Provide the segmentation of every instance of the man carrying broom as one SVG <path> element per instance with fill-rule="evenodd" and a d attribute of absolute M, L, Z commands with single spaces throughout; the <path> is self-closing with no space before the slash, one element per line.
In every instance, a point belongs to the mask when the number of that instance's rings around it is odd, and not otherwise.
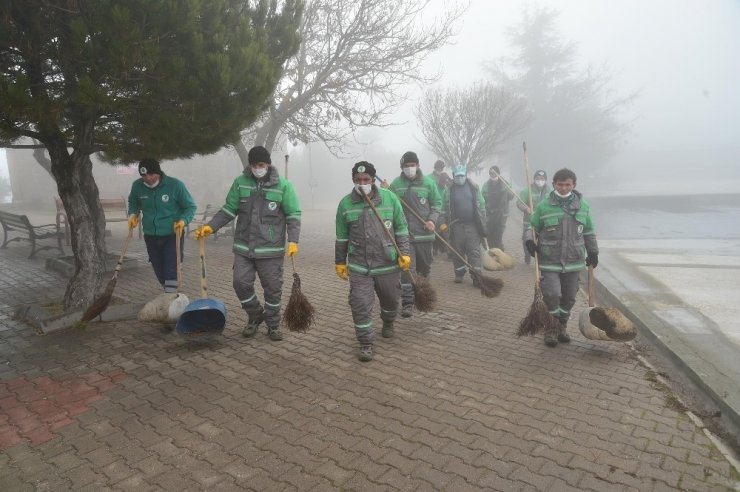
<path fill-rule="evenodd" d="M 433 246 L 435 239 L 434 233 L 441 209 L 442 201 L 437 185 L 431 177 L 423 175 L 419 167 L 419 160 L 416 153 L 410 151 L 403 154 L 400 160 L 402 173 L 390 184 L 390 188 L 401 200 L 409 230 L 411 247 L 410 251 L 411 263 L 410 272 L 419 274 L 426 279 L 430 275 L 433 258 Z M 405 283 L 402 278 L 401 289 L 402 308 L 401 316 L 405 318 L 412 316 L 414 301 L 414 289 L 412 284 Z M 408 207 L 414 209 L 409 212 Z"/>
<path fill-rule="evenodd" d="M 184 184 L 178 179 L 165 175 L 156 159 L 147 158 L 140 161 L 138 169 L 140 178 L 134 181 L 128 199 L 128 225 L 130 230 L 138 226 L 141 212 L 145 244 L 149 259 L 158 280 L 167 294 L 177 292 L 177 256 L 176 237 L 179 237 L 182 245 L 184 228 L 192 219 L 196 210 L 196 205 Z"/>
<path fill-rule="evenodd" d="M 588 265 L 596 267 L 598 263 L 598 247 L 589 205 L 576 189 L 576 174 L 569 169 L 564 168 L 557 171 L 553 177 L 553 190 L 545 200 L 536 205 L 531 217 L 531 227 L 525 233 L 525 245 L 531 255 L 538 254 L 539 264 L 542 278 L 541 284 L 544 301 L 551 315 L 560 321 L 557 331 L 546 330 L 544 334 L 544 343 L 551 348 L 560 342 L 565 343 L 571 342 L 566 330 L 571 308 L 575 303 L 575 297 L 579 287 L 579 274 Z M 535 243 L 532 228 L 536 232 L 539 243 Z"/>
<path fill-rule="evenodd" d="M 543 170 L 537 170 L 534 174 L 532 183 L 520 191 L 519 196 L 520 200 L 517 201 L 517 208 L 523 212 L 523 228 L 522 243 L 526 240 L 526 234 L 530 227 L 531 211 L 525 204 L 529 203 L 530 193 L 532 199 L 533 207 L 535 207 L 541 202 L 546 199 L 551 191 L 547 185 L 547 173 Z M 525 245 L 524 252 L 525 265 L 529 265 L 531 260 L 531 256 Z"/>
<path fill-rule="evenodd" d="M 283 336 L 279 328 L 283 278 L 284 255 L 291 257 L 298 253 L 301 213 L 297 196 L 291 183 L 279 175 L 276 167 L 272 166 L 270 153 L 262 145 L 251 148 L 248 154 L 249 166 L 234 181 L 227 195 L 225 205 L 213 217 L 209 223 L 202 226 L 195 231 L 196 238 L 207 237 L 237 217 L 233 248 L 234 254 L 233 285 L 236 293 L 248 316 L 248 323 L 242 334 L 248 338 L 254 337 L 261 322 L 266 321 L 268 338 L 273 341 L 283 340 Z M 264 291 L 264 307 L 260 303 L 254 288 L 254 282 L 258 274 Z"/>
<path fill-rule="evenodd" d="M 350 281 L 349 303 L 352 313 L 356 336 L 360 344 L 358 358 L 364 362 L 372 360 L 375 335 L 372 318 L 375 294 L 380 301 L 383 337 L 390 338 L 395 333 L 393 324 L 397 314 L 400 291 L 400 270 L 408 271 L 411 265 L 408 228 L 400 201 L 393 192 L 373 185 L 377 171 L 371 163 L 363 161 L 355 164 L 352 169 L 352 179 L 355 184 L 353 191 L 341 199 L 336 215 L 335 271 L 339 278 Z"/>
<path fill-rule="evenodd" d="M 481 262 L 480 249 L 485 232 L 485 206 L 483 198 L 477 185 L 467 178 L 467 171 L 465 165 L 457 165 L 453 170 L 453 184 L 446 192 L 444 198 L 444 222 L 439 228 L 443 232 L 449 228 L 453 248 L 467 258 L 467 265 L 462 258 L 453 256 L 455 283 L 462 283 L 466 268 L 468 264 L 474 287 L 480 287 Z"/>
<path fill-rule="evenodd" d="M 515 196 L 501 180 L 499 167 L 495 165 L 489 169 L 489 179 L 482 185 L 481 192 L 485 202 L 487 223 L 486 226 L 486 234 L 489 247 L 504 250 L 503 235 L 509 213 L 509 203 Z"/>

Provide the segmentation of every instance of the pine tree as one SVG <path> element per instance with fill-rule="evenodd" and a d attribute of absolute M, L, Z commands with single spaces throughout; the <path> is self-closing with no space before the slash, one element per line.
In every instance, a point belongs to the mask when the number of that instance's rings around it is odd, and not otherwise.
<path fill-rule="evenodd" d="M 101 286 L 104 267 L 104 218 L 89 156 L 96 151 L 110 161 L 132 162 L 144 157 L 173 158 L 213 152 L 232 140 L 258 116 L 279 80 L 283 62 L 296 51 L 299 41 L 297 31 L 302 9 L 301 0 L 284 0 L 279 10 L 276 0 L 251 2 L 247 0 L 89 0 L 30 0 L 22 2 L 1 1 L 0 9 L 0 141 L 8 144 L 23 139 L 35 139 L 49 151 L 51 170 L 69 217 L 76 268 L 65 295 L 65 308 L 86 306 Z"/>

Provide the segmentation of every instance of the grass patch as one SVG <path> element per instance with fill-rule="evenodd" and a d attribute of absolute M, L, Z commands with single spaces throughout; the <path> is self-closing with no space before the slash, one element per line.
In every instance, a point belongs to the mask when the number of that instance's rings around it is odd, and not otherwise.
<path fill-rule="evenodd" d="M 668 385 L 658 379 L 659 374 L 650 369 L 647 369 L 644 378 L 651 383 L 652 387 L 663 394 L 665 407 L 673 410 L 681 414 L 685 413 L 688 409 L 674 393 Z"/>
<path fill-rule="evenodd" d="M 54 316 L 59 315 L 64 313 L 64 306 L 62 302 L 55 302 L 42 305 L 41 306 L 50 316 Z"/>

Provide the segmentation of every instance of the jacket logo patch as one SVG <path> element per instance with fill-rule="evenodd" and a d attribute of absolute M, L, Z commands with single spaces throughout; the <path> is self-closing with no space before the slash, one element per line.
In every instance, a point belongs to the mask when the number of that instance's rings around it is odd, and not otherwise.
<path fill-rule="evenodd" d="M 578 234 L 582 234 L 583 232 L 583 228 L 584 228 L 582 224 L 579 224 L 577 227 Z"/>
<path fill-rule="evenodd" d="M 426 204 L 427 201 L 425 197 L 421 197 L 423 198 L 420 198 L 420 202 L 422 205 Z"/>
<path fill-rule="evenodd" d="M 268 204 L 268 208 L 271 212 L 272 211 L 276 210 L 277 206 L 277 203 L 275 202 L 269 202 Z"/>
<path fill-rule="evenodd" d="M 392 225 L 392 221 L 390 220 L 386 220 L 384 223 L 384 224 L 387 229 L 391 229 Z"/>
<path fill-rule="evenodd" d="M 162 194 L 161 200 L 166 203 L 170 200 L 170 199 L 169 195 L 165 194 L 163 196 Z"/>

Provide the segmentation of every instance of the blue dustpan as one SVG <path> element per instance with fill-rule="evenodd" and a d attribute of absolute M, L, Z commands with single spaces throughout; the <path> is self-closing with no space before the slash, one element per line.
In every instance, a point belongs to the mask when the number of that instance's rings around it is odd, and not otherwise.
<path fill-rule="evenodd" d="M 205 261 L 205 238 L 199 238 L 199 251 L 201 263 L 201 292 L 202 298 L 194 300 L 186 306 L 176 325 L 176 329 L 177 333 L 184 337 L 193 338 L 204 336 L 218 335 L 222 333 L 224 329 L 226 320 L 226 310 L 225 306 L 221 301 L 207 298 L 206 266 Z"/>

